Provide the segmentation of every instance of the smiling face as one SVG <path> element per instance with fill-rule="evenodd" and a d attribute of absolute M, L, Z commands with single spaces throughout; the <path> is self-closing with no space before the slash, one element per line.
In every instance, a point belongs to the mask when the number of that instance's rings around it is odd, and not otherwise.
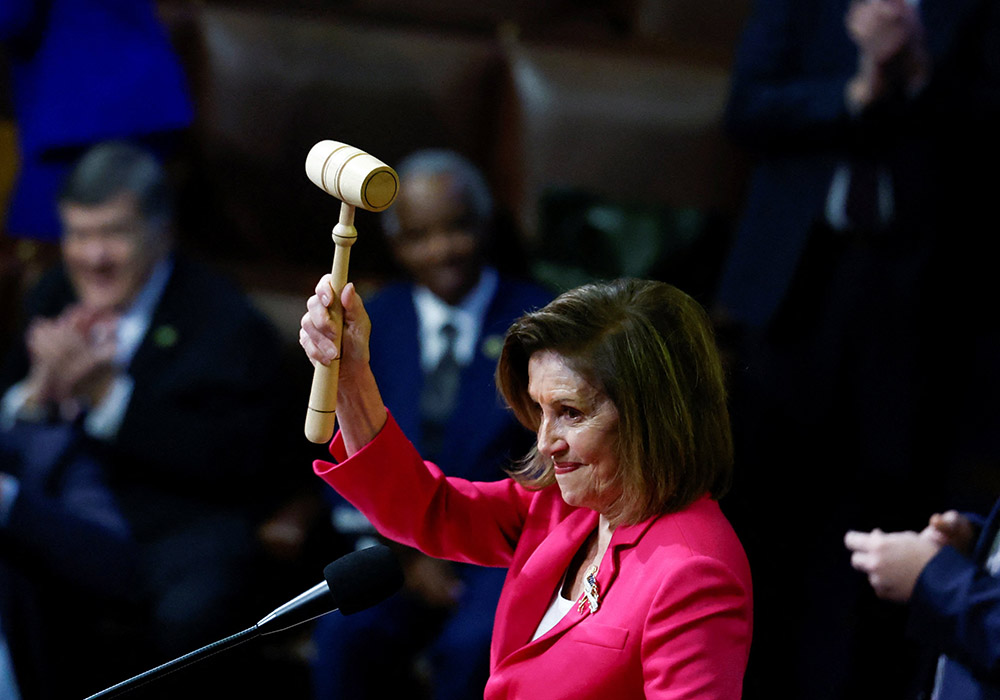
<path fill-rule="evenodd" d="M 153 228 L 142 216 L 134 196 L 124 193 L 102 204 L 88 205 L 66 202 L 60 206 L 63 228 L 62 253 L 67 272 L 81 302 L 87 307 L 100 311 L 120 311 L 131 303 L 147 279 L 155 262 L 165 254 L 163 234 Z"/>
<path fill-rule="evenodd" d="M 530 356 L 528 366 L 528 394 L 538 407 L 537 448 L 540 454 L 553 462 L 556 480 L 564 500 L 570 505 L 589 508 L 603 513 L 620 494 L 617 478 L 619 462 L 617 451 L 618 412 L 610 399 L 570 367 L 562 356 L 552 351 L 540 351 Z"/>
<path fill-rule="evenodd" d="M 399 223 L 399 231 L 392 239 L 393 248 L 400 262 L 419 284 L 423 285 L 445 302 L 456 306 L 478 281 L 483 262 L 483 238 L 482 223 L 477 221 L 455 177 L 444 173 L 418 173 L 408 178 L 401 190 L 396 203 L 396 213 Z"/>

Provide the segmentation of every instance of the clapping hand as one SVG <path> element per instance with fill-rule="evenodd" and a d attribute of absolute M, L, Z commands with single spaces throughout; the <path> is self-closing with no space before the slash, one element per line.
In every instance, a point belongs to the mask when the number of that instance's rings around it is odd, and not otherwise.
<path fill-rule="evenodd" d="M 970 553 L 976 532 L 969 520 L 955 511 L 949 511 L 943 514 L 934 514 L 925 528 L 919 533 L 912 531 L 887 533 L 878 529 L 868 532 L 849 531 L 844 538 L 845 545 L 851 552 L 851 566 L 866 574 L 876 594 L 881 598 L 897 602 L 907 602 L 910 598 L 920 573 L 929 561 L 945 546 L 951 546 L 966 554 Z"/>
<path fill-rule="evenodd" d="M 41 318 L 33 321 L 27 331 L 26 340 L 31 365 L 27 381 L 30 401 L 39 406 L 64 404 L 74 401 L 93 405 L 100 402 L 115 373 L 114 360 L 116 345 L 115 328 L 118 318 L 103 312 L 98 312 L 80 305 L 68 307 L 59 317 L 49 319 Z"/>

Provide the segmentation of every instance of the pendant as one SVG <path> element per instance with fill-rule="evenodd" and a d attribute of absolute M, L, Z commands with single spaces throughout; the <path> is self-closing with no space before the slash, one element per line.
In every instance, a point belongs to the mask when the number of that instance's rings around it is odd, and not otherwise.
<path fill-rule="evenodd" d="M 600 593 L 596 577 L 598 570 L 598 566 L 593 564 L 587 572 L 584 583 L 583 593 L 577 603 L 577 609 L 582 615 L 588 607 L 591 614 L 594 613 L 599 609 L 599 597 Z"/>

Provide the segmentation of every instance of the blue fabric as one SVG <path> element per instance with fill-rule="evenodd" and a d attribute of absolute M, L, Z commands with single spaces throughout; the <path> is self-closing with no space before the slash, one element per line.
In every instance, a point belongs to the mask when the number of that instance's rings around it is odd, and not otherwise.
<path fill-rule="evenodd" d="M 11 89 L 22 166 L 8 207 L 7 234 L 53 241 L 60 235 L 54 197 L 72 159 L 88 145 L 110 138 L 153 138 L 188 128 L 195 116 L 184 70 L 174 52 L 151 0 L 5 0 L 0 16 L 0 38 L 8 49 Z"/>
<path fill-rule="evenodd" d="M 994 700 L 1000 697 L 1000 578 L 992 575 L 985 569 L 985 561 L 1000 527 L 1000 501 L 998 501 L 981 532 L 971 557 L 964 556 L 952 548 L 945 548 L 929 562 L 920 575 L 911 600 L 909 631 L 913 636 L 946 655 L 938 683 L 937 700 Z"/>

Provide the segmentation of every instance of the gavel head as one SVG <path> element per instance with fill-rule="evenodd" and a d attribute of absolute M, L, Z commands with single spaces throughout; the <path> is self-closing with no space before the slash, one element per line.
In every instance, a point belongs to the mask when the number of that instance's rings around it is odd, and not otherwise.
<path fill-rule="evenodd" d="M 379 160 L 359 149 L 336 141 L 324 140 L 314 145 L 307 155 L 305 168 L 308 178 L 321 189 L 348 204 L 373 212 L 382 211 L 391 205 L 399 190 L 399 178 L 394 170 Z"/>

